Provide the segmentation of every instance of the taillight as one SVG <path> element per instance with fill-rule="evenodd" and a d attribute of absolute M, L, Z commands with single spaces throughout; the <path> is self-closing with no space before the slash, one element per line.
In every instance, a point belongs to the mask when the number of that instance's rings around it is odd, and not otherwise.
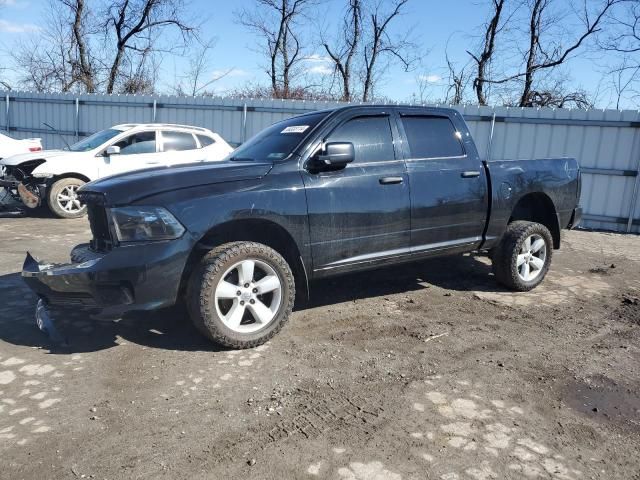
<path fill-rule="evenodd" d="M 35 152 L 42 151 L 42 147 L 38 146 L 33 146 L 35 147 L 29 147 L 29 151 L 31 152 Z"/>

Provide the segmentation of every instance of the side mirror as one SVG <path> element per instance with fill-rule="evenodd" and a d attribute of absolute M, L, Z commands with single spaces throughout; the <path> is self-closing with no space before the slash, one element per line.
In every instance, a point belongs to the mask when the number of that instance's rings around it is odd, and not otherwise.
<path fill-rule="evenodd" d="M 355 151 L 353 143 L 347 142 L 333 142 L 325 144 L 324 152 L 318 155 L 314 167 L 322 169 L 337 169 L 346 167 L 346 165 L 354 161 L 355 157 Z"/>
<path fill-rule="evenodd" d="M 107 148 L 105 152 L 106 156 L 116 155 L 120 154 L 120 147 L 115 145 L 114 145 L 107 147 Z"/>

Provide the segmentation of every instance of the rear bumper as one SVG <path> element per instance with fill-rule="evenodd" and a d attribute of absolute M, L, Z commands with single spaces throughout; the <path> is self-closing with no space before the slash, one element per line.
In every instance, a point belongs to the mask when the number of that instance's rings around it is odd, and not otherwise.
<path fill-rule="evenodd" d="M 191 247 L 190 239 L 184 238 L 173 241 L 120 246 L 105 254 L 92 252 L 87 243 L 74 248 L 71 254 L 72 263 L 59 265 L 40 263 L 28 253 L 23 266 L 22 277 L 29 287 L 50 305 L 60 307 L 70 307 L 90 310 L 108 317 L 121 315 L 129 311 L 140 310 L 151 310 L 172 305 L 177 299 L 182 275 Z"/>
<path fill-rule="evenodd" d="M 583 212 L 581 207 L 577 207 L 573 210 L 570 221 L 567 227 L 568 229 L 572 229 L 577 227 L 580 223 L 582 219 Z"/>

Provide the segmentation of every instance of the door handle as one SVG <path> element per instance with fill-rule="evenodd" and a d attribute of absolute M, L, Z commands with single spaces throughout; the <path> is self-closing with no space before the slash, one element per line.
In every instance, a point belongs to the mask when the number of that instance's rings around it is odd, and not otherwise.
<path fill-rule="evenodd" d="M 476 178 L 480 176 L 480 171 L 466 171 L 461 173 L 461 177 L 464 178 Z"/>
<path fill-rule="evenodd" d="M 402 177 L 383 177 L 379 179 L 379 183 L 382 185 L 400 184 L 404 181 Z"/>

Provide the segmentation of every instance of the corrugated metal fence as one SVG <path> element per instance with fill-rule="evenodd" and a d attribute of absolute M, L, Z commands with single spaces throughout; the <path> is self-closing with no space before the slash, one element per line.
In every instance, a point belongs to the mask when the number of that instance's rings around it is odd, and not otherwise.
<path fill-rule="evenodd" d="M 521 159 L 568 156 L 577 158 L 583 170 L 582 204 L 585 210 L 585 227 L 640 233 L 640 112 L 632 111 L 498 108 L 468 106 L 459 106 L 459 110 L 467 120 L 481 153 L 491 159 Z M 342 105 L 338 103 L 272 100 L 245 100 L 199 97 L 145 96 L 38 94 L 27 92 L 1 92 L 0 128 L 17 138 L 42 137 L 45 148 L 58 148 L 101 129 L 122 123 L 160 122 L 186 124 L 205 127 L 217 132 L 235 146 L 270 124 L 297 114 Z M 43 123 L 48 123 L 62 134 L 53 133 Z"/>

